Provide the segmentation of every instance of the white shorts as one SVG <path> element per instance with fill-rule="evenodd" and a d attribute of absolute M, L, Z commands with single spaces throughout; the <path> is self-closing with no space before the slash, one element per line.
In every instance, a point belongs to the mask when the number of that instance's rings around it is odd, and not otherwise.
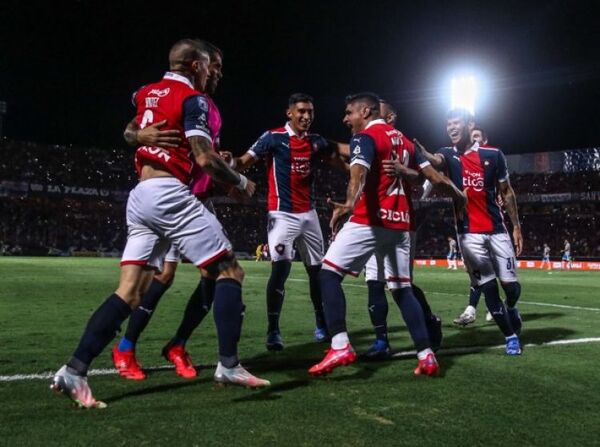
<path fill-rule="evenodd" d="M 410 287 L 411 282 L 410 275 L 410 240 L 408 232 L 347 222 L 338 234 L 328 250 L 323 261 L 323 268 L 343 274 L 349 274 L 355 276 L 362 270 L 371 256 L 375 255 L 377 265 L 382 265 L 385 280 L 389 289 L 394 289 L 406 287 Z"/>
<path fill-rule="evenodd" d="M 164 260 L 166 262 L 179 263 L 181 260 L 181 255 L 177 247 L 173 244 L 172 243 L 166 254 Z"/>
<path fill-rule="evenodd" d="M 291 213 L 279 211 L 270 211 L 268 214 L 268 241 L 270 256 L 272 261 L 290 260 L 294 259 L 293 244 L 296 242 L 297 249 L 304 264 L 309 266 L 320 265 L 323 257 L 324 249 L 322 233 L 317 213 L 315 210 L 302 213 Z"/>
<path fill-rule="evenodd" d="M 464 263 L 470 276 L 472 285 L 481 285 L 498 277 L 503 282 L 514 282 L 518 281 L 516 270 L 516 259 L 512 243 L 510 237 L 507 233 L 491 234 L 466 233 L 468 234 L 458 234 L 458 240 Z"/>
<path fill-rule="evenodd" d="M 372 255 L 367 262 L 365 269 L 365 281 L 372 281 L 385 282 L 385 276 L 384 272 L 383 263 L 378 261 L 376 256 Z M 410 275 L 411 281 L 413 276 L 413 264 L 415 256 L 416 246 L 416 231 L 409 231 L 410 243 Z"/>
<path fill-rule="evenodd" d="M 231 251 L 232 247 L 216 217 L 204 207 L 202 203 L 190 193 L 189 188 L 173 177 L 159 177 L 140 182 L 130 193 L 127 205 L 128 238 L 122 257 L 121 265 L 134 264 L 151 266 L 161 271 L 165 256 L 171 244 L 183 255 L 198 267 L 204 267 Z"/>

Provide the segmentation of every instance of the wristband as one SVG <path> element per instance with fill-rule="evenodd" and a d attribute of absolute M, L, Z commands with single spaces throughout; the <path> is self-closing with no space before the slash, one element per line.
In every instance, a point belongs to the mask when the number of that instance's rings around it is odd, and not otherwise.
<path fill-rule="evenodd" d="M 248 181 L 247 177 L 241 174 L 239 174 L 240 178 L 239 184 L 235 187 L 242 191 L 245 191 L 246 187 L 247 187 Z"/>

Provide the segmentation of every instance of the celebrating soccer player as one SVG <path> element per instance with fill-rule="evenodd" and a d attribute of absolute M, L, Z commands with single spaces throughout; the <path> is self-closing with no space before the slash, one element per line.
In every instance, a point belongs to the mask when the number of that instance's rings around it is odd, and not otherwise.
<path fill-rule="evenodd" d="M 185 39 L 176 43 L 169 52 L 169 70 L 161 81 L 143 86 L 134 96 L 137 112 L 136 119 L 140 128 L 157 121 L 167 120 L 167 127 L 184 133 L 185 137 L 178 147 L 168 148 L 142 146 L 136 152 L 136 168 L 140 181 L 130 194 L 127 204 L 128 240 L 121 260 L 121 276 L 118 288 L 92 315 L 72 357 L 54 376 L 51 387 L 67 395 L 80 406 L 88 408 L 106 407 L 104 403 L 95 399 L 87 382 L 87 373 L 91 363 L 111 341 L 122 323 L 138 305 L 152 278 L 154 270 L 162 267 L 164 255 L 170 244 L 175 244 L 184 256 L 215 279 L 214 313 L 219 343 L 219 360 L 214 377 L 217 382 L 236 383 L 257 387 L 270 385 L 268 381 L 252 376 L 239 363 L 237 347 L 240 336 L 244 309 L 241 286 L 244 274 L 217 219 L 190 191 L 191 173 L 195 162 L 215 179 L 239 189 L 249 195 L 254 194 L 255 184 L 231 169 L 213 149 L 211 129 L 208 125 L 208 100 L 203 94 L 209 74 L 210 55 L 191 40 Z M 194 155 L 194 161 L 189 157 L 190 150 Z"/>
<path fill-rule="evenodd" d="M 480 288 L 485 297 L 487 307 L 506 339 L 506 354 L 511 355 L 519 355 L 522 351 L 518 336 L 521 328 L 521 319 L 516 305 L 521 293 L 521 287 L 516 274 L 516 255 L 504 222 L 502 212 L 496 198 L 499 190 L 513 227 L 513 237 L 517 256 L 521 253 L 523 242 L 517 209 L 516 196 L 510 184 L 505 157 L 499 149 L 480 145 L 470 139 L 475 124 L 472 116 L 467 110 L 455 109 L 448 112 L 446 129 L 453 146 L 440 149 L 436 154 L 431 154 L 420 147 L 422 153 L 434 166 L 444 168 L 456 186 L 464 189 L 469 201 L 465 210 L 455 210 L 459 246 L 473 286 Z M 506 294 L 506 307 L 501 299 L 498 291 L 497 276 Z"/>
<path fill-rule="evenodd" d="M 384 167 L 384 161 L 402 157 L 402 148 L 413 145 L 402 134 L 381 119 L 379 97 L 371 93 L 361 93 L 347 97 L 344 122 L 352 130 L 351 147 L 350 179 L 344 203 L 331 202 L 334 208 L 330 224 L 332 230 L 336 235 L 323 260 L 323 268 L 320 275 L 326 321 L 332 338 L 331 347 L 323 360 L 309 369 L 311 375 L 329 374 L 334 368 L 356 361 L 356 354 L 350 343 L 346 327 L 346 301 L 341 284 L 345 274 L 357 275 L 373 254 L 383 261 L 386 281 L 393 297 L 400 309 L 416 347 L 419 362 L 414 374 L 432 375 L 437 373 L 439 367 L 431 346 L 421 307 L 413 295 L 410 276 L 410 247 L 409 234 L 411 214 L 401 180 L 396 176 L 389 176 Z M 422 173 L 435 184 L 445 187 L 457 202 L 465 199 L 465 195 L 424 160 L 419 163 Z M 350 220 L 343 225 L 344 219 L 349 216 Z"/>
<path fill-rule="evenodd" d="M 279 323 L 285 292 L 285 283 L 289 275 L 294 255 L 293 246 L 295 242 L 309 277 L 310 296 L 314 309 L 316 324 L 314 336 L 317 341 L 323 341 L 328 337 L 322 308 L 320 284 L 318 278 L 324 251 L 323 237 L 317 213 L 314 208 L 313 187 L 313 174 L 316 163 L 324 160 L 338 166 L 346 155 L 339 144 L 330 142 L 319 135 L 309 132 L 314 116 L 313 98 L 303 93 L 296 93 L 289 97 L 286 114 L 289 120 L 284 126 L 265 132 L 243 156 L 232 160 L 232 165 L 241 172 L 261 159 L 267 160 L 268 190 L 268 244 L 272 266 L 266 292 L 268 325 L 266 346 L 269 351 L 279 351 L 284 348 Z"/>

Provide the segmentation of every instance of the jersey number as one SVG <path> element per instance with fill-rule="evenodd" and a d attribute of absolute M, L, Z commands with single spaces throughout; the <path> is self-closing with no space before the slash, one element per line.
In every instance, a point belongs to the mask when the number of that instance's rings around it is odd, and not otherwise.
<path fill-rule="evenodd" d="M 141 123 L 140 124 L 140 129 L 144 129 L 147 125 L 152 123 L 154 118 L 152 110 L 148 109 L 146 109 L 143 114 Z"/>

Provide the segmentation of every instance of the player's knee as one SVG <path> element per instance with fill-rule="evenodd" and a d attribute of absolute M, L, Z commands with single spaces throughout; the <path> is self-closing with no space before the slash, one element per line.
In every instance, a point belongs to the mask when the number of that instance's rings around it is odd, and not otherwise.
<path fill-rule="evenodd" d="M 205 267 L 210 276 L 220 279 L 225 278 L 230 278 L 235 280 L 241 284 L 244 279 L 245 273 L 243 269 L 239 264 L 233 253 L 228 253 L 228 254 L 220 258 L 208 266 Z"/>

